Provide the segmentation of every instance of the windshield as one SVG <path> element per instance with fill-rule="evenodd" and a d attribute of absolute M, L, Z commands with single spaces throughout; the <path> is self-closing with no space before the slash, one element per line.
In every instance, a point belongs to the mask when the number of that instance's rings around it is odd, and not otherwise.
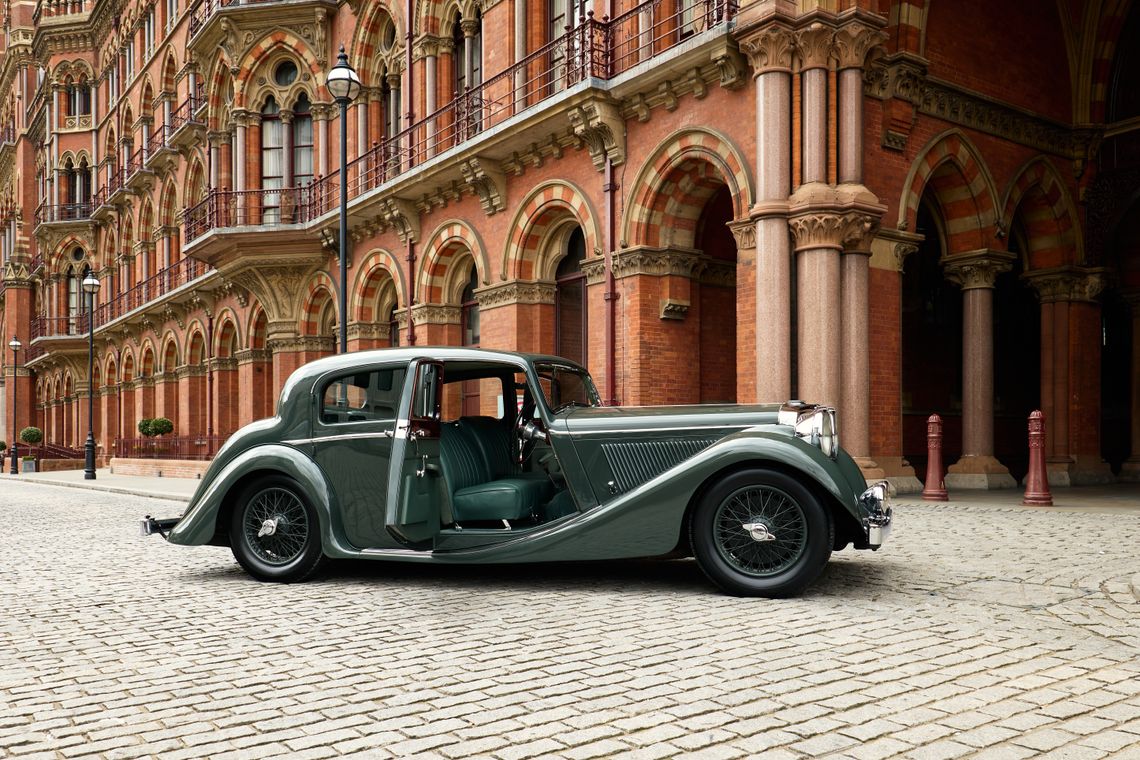
<path fill-rule="evenodd" d="M 572 365 L 549 362 L 538 362 L 535 366 L 539 379 L 539 383 L 551 412 L 556 413 L 566 408 L 577 406 L 592 407 L 601 406 L 600 397 L 588 372 Z"/>

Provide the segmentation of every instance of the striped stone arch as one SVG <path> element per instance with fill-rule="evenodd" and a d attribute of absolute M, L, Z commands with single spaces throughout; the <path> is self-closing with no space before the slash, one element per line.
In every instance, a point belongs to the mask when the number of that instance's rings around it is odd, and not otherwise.
<path fill-rule="evenodd" d="M 176 333 L 172 330 L 167 330 L 162 338 L 161 372 L 172 372 L 181 364 L 181 352 L 180 347 Z"/>
<path fill-rule="evenodd" d="M 557 261 L 547 245 L 551 232 L 572 218 L 582 228 L 587 258 L 601 254 L 602 238 L 596 215 L 586 195 L 573 184 L 560 180 L 543 182 L 535 187 L 520 205 L 510 228 L 511 232 L 502 258 L 501 279 L 522 279 L 553 278 Z"/>
<path fill-rule="evenodd" d="M 1083 260 L 1083 236 L 1076 234 L 1078 216 L 1076 208 L 1059 172 L 1050 160 L 1043 156 L 1038 156 L 1025 164 L 1018 172 L 1006 193 L 1002 217 L 1008 230 L 1016 219 L 1021 221 L 1026 235 L 1028 263 L 1030 268 L 1075 264 Z"/>
<path fill-rule="evenodd" d="M 153 342 L 150 338 L 144 339 L 140 349 L 140 359 L 138 367 L 138 377 L 152 377 L 155 373 L 157 365 L 156 356 L 154 349 Z"/>
<path fill-rule="evenodd" d="M 262 62 L 276 51 L 286 51 L 300 60 L 302 70 L 308 70 L 314 82 L 323 82 L 326 72 L 321 68 L 311 47 L 305 40 L 292 32 L 280 27 L 268 32 L 246 52 L 234 83 L 234 108 L 247 108 L 247 97 L 253 92 L 256 81 L 253 77 Z M 332 100 L 322 83 L 319 90 L 322 99 Z"/>
<path fill-rule="evenodd" d="M 1116 52 L 1120 42 L 1121 33 L 1132 4 L 1131 0 L 1104 0 L 1101 7 L 1095 45 L 1092 56 L 1088 95 L 1089 105 L 1089 121 L 1093 123 L 1103 123 L 1107 116 L 1108 98 Z"/>
<path fill-rule="evenodd" d="M 721 185 L 727 185 L 732 201 L 734 219 L 745 218 L 753 202 L 753 185 L 747 161 L 728 137 L 710 129 L 684 129 L 666 138 L 643 165 L 633 184 L 621 238 L 631 245 L 693 247 L 699 217 L 709 199 Z"/>
<path fill-rule="evenodd" d="M 106 357 L 104 363 L 103 372 L 105 386 L 115 385 L 119 382 L 118 361 L 114 353 L 109 352 Z"/>
<path fill-rule="evenodd" d="M 907 177 L 898 219 L 899 229 L 915 229 L 918 209 L 924 193 L 930 189 L 937 201 L 945 221 L 946 253 L 954 253 L 985 248 L 992 240 L 997 215 L 995 186 L 991 175 L 978 150 L 962 132 L 953 128 L 933 138 L 916 158 Z"/>
<path fill-rule="evenodd" d="M 416 279 L 419 302 L 437 304 L 456 303 L 465 281 L 457 286 L 453 264 L 466 253 L 474 259 L 480 281 L 484 286 L 490 283 L 489 264 L 483 244 L 477 233 L 464 221 L 452 220 L 442 223 L 429 237 L 420 261 Z"/>
<path fill-rule="evenodd" d="M 376 299 L 381 288 L 385 283 L 385 277 L 394 284 L 396 308 L 404 308 L 405 279 L 403 271 L 394 255 L 384 249 L 375 249 L 367 254 L 361 262 L 350 295 L 350 313 L 355 321 L 368 323 L 386 320 L 387 315 L 375 313 Z"/>
<path fill-rule="evenodd" d="M 91 261 L 90 243 L 74 234 L 69 234 L 57 244 L 48 260 L 49 271 L 56 272 L 62 271 L 65 267 L 70 268 L 73 263 L 70 257 L 71 251 L 77 247 L 82 248 L 85 255 L 85 261 Z"/>
<path fill-rule="evenodd" d="M 183 207 L 190 207 L 204 200 L 206 192 L 206 178 L 204 165 L 198 156 L 194 156 L 191 160 L 186 176 L 183 192 Z"/>
<path fill-rule="evenodd" d="M 153 116 L 154 110 L 153 105 L 155 94 L 154 87 L 148 73 L 143 77 L 139 105 L 140 117 Z M 147 129 L 154 129 L 153 123 Z"/>
<path fill-rule="evenodd" d="M 445 36 L 450 31 L 447 25 L 448 20 L 457 9 L 464 19 L 474 18 L 476 10 L 484 5 L 478 0 L 417 0 L 414 12 L 415 16 L 414 31 L 417 37 L 423 34 Z"/>
<path fill-rule="evenodd" d="M 138 234 L 137 238 L 139 242 L 151 242 L 153 234 L 154 222 L 154 213 L 153 204 L 149 195 L 144 195 L 138 214 L 137 229 Z"/>
<path fill-rule="evenodd" d="M 128 382 L 134 380 L 136 376 L 136 365 L 133 350 L 129 345 L 122 350 L 121 362 L 122 370 L 122 382 Z"/>
<path fill-rule="evenodd" d="M 253 306 L 249 311 L 246 334 L 247 338 L 246 347 L 250 349 L 265 349 L 267 345 L 268 316 L 259 302 L 255 302 Z"/>
<path fill-rule="evenodd" d="M 219 358 L 232 358 L 233 354 L 242 345 L 239 327 L 240 322 L 232 308 L 226 307 L 220 311 L 215 320 L 214 336 L 214 345 L 212 351 L 213 356 Z"/>
<path fill-rule="evenodd" d="M 158 217 L 158 224 L 161 226 L 174 226 L 177 222 L 178 202 L 176 185 L 172 176 L 168 176 L 163 185 L 160 197 Z"/>
<path fill-rule="evenodd" d="M 377 73 L 383 69 L 385 63 L 391 63 L 393 59 L 402 56 L 406 35 L 402 6 L 397 3 L 370 0 L 361 10 L 349 52 L 350 61 L 361 77 L 362 85 L 368 87 L 379 87 L 383 83 L 375 80 Z M 395 29 L 395 41 L 391 49 L 385 53 L 380 46 L 382 32 L 387 19 L 391 19 Z"/>
<path fill-rule="evenodd" d="M 211 131 L 220 131 L 228 126 L 229 117 L 235 105 L 232 101 L 235 88 L 231 66 L 225 53 L 219 48 L 206 88 L 207 104 L 207 129 Z"/>
<path fill-rule="evenodd" d="M 176 53 L 176 49 L 174 45 L 168 45 L 166 51 L 162 72 L 161 91 L 173 95 L 176 91 L 176 80 L 178 68 Z"/>
<path fill-rule="evenodd" d="M 187 366 L 203 366 L 207 358 L 206 347 L 205 330 L 200 320 L 196 319 L 188 325 L 184 361 Z"/>
<path fill-rule="evenodd" d="M 320 336 L 320 321 L 323 313 L 330 303 L 333 311 L 334 322 L 338 318 L 337 287 L 327 272 L 317 272 L 311 276 L 303 293 L 300 300 L 299 321 L 298 329 L 301 336 Z"/>

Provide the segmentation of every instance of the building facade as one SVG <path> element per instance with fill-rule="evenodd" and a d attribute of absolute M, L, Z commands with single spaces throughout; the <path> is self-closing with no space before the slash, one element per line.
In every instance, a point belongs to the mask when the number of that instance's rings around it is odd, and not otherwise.
<path fill-rule="evenodd" d="M 224 435 L 271 412 L 284 379 L 300 364 L 332 352 L 342 318 L 351 350 L 391 345 L 470 345 L 561 354 L 587 364 L 609 403 L 642 404 L 811 400 L 838 406 L 842 440 L 868 474 L 914 489 L 924 471 L 927 416 L 944 417 L 950 485 L 1010 486 L 1025 472 L 1027 412 L 1042 407 L 1048 420 L 1047 457 L 1053 484 L 1108 481 L 1140 474 L 1140 243 L 1134 220 L 1140 192 L 1140 55 L 1121 41 L 1140 38 L 1140 10 L 1129 0 L 646 0 L 156 0 L 8 0 L 0 77 L 0 335 L 20 337 L 22 352 L 3 352 L 3 439 L 34 423 L 54 447 L 79 449 L 91 424 L 103 459 L 132 456 L 140 418 L 169 417 L 179 457 L 208 457 Z M 349 239 L 346 314 L 337 308 L 341 114 L 323 83 L 342 44 L 363 85 L 344 118 Z M 465 414 L 496 406 L 472 388 L 459 402 Z M 80 283 L 91 273 L 102 283 L 92 311 L 86 307 Z M 88 372 L 88 327 L 94 328 L 94 367 Z"/>

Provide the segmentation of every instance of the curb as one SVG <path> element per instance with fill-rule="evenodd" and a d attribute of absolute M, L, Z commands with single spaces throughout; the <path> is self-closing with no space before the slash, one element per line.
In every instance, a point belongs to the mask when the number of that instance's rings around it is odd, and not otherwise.
<path fill-rule="evenodd" d="M 29 484 L 45 486 L 52 486 L 95 491 L 152 498 L 189 503 L 192 496 L 188 495 L 168 492 L 157 492 L 122 486 L 94 485 L 75 483 L 63 481 L 36 479 L 25 479 L 9 475 L 0 476 L 0 480 L 9 480 Z"/>

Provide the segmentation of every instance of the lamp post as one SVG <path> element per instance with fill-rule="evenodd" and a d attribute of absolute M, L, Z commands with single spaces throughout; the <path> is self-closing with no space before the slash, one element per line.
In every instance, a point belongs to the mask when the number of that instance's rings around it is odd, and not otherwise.
<path fill-rule="evenodd" d="M 347 353 L 347 145 L 347 107 L 359 93 L 361 85 L 359 77 L 349 63 L 342 43 L 339 50 L 337 62 L 328 73 L 325 85 L 340 108 L 340 198 L 339 229 L 339 353 Z"/>
<path fill-rule="evenodd" d="M 19 431 L 16 430 L 17 424 L 18 394 L 18 352 L 23 346 L 15 335 L 8 344 L 13 353 L 13 400 L 12 419 L 13 429 L 12 460 L 10 470 L 10 474 L 14 475 L 18 473 L 17 464 Z"/>
<path fill-rule="evenodd" d="M 88 384 L 88 424 L 87 437 L 85 445 L 85 464 L 84 477 L 87 481 L 96 479 L 95 465 L 96 447 L 93 431 L 93 396 L 95 391 L 93 377 L 93 357 L 94 353 L 93 342 L 95 297 L 100 288 L 100 282 L 90 271 L 81 284 L 88 303 L 89 339 Z"/>

